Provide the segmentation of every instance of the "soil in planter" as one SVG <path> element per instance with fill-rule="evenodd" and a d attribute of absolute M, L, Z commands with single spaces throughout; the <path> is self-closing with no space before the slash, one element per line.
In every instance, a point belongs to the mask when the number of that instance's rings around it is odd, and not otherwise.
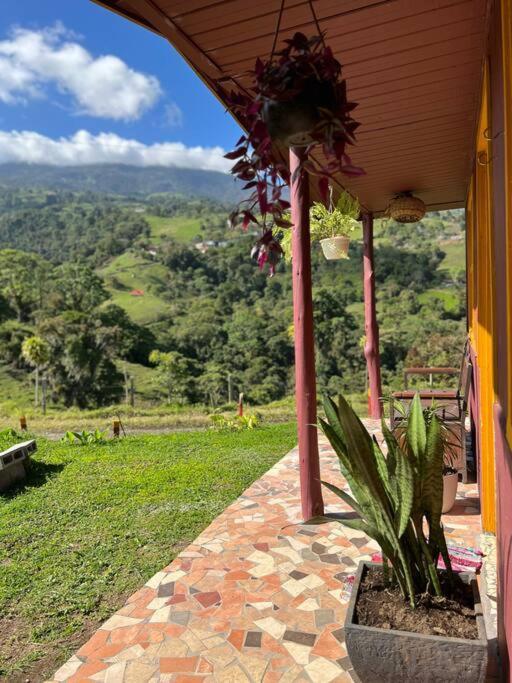
<path fill-rule="evenodd" d="M 421 634 L 470 639 L 478 639 L 478 632 L 474 610 L 473 589 L 455 574 L 455 587 L 449 599 L 426 595 L 417 596 L 417 607 L 413 609 L 405 602 L 398 586 L 384 586 L 382 570 L 372 567 L 365 573 L 356 605 L 356 618 L 358 624 L 385 629 L 393 629 Z M 450 594 L 447 578 L 442 576 L 441 583 L 444 594 Z"/>

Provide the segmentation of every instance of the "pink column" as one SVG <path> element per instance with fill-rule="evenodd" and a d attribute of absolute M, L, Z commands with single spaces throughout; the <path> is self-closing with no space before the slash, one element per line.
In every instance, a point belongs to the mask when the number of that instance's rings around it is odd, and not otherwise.
<path fill-rule="evenodd" d="M 382 393 L 381 384 L 379 348 L 379 332 L 376 314 L 375 279 L 374 268 L 373 233 L 373 214 L 366 212 L 363 216 L 363 241 L 364 245 L 363 258 L 364 300 L 365 322 L 365 341 L 364 352 L 367 363 L 370 394 L 369 407 L 370 417 L 379 419 L 382 415 L 382 405 L 379 399 Z"/>
<path fill-rule="evenodd" d="M 309 226 L 309 211 L 310 207 L 308 174 L 304 171 L 295 178 L 295 172 L 306 152 L 301 148 L 290 148 L 290 171 L 292 180 L 290 184 L 292 223 L 293 305 L 294 311 L 295 364 L 296 409 L 297 413 L 302 513 L 305 520 L 323 514 L 324 509 L 321 489 L 318 442 L 317 438 L 316 385 L 314 337 L 312 294 L 310 233 Z"/>

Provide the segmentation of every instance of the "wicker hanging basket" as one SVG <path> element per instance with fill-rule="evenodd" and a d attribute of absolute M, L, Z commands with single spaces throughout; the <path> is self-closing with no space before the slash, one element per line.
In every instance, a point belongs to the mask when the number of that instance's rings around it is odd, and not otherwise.
<path fill-rule="evenodd" d="M 423 201 L 417 197 L 413 196 L 411 192 L 403 192 L 394 197 L 389 204 L 386 212 L 389 217 L 400 223 L 411 223 L 420 221 L 426 213 L 426 207 Z"/>

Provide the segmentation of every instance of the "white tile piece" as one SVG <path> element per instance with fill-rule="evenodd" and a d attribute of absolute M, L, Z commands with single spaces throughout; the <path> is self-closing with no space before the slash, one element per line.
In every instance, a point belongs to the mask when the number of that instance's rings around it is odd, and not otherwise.
<path fill-rule="evenodd" d="M 175 581 L 178 580 L 186 575 L 186 574 L 187 573 L 180 569 L 181 570 L 176 570 L 165 574 L 167 575 L 162 579 L 161 584 L 167 584 Z"/>
<path fill-rule="evenodd" d="M 274 553 L 282 555 L 286 557 L 295 564 L 302 563 L 302 558 L 297 552 L 297 551 L 290 547 L 278 547 L 272 549 Z"/>
<path fill-rule="evenodd" d="M 165 572 L 161 571 L 154 575 L 151 579 L 147 581 L 145 585 L 148 587 L 155 589 L 159 586 L 161 581 L 165 578 L 166 574 Z"/>
<path fill-rule="evenodd" d="M 58 670 L 53 677 L 55 681 L 64 681 L 68 678 L 74 675 L 78 669 L 82 665 L 82 661 L 78 657 L 74 655 L 62 666 Z"/>
<path fill-rule="evenodd" d="M 121 661 L 116 663 L 112 666 L 107 669 L 105 673 L 104 683 L 123 683 L 124 676 L 127 663 L 126 661 Z"/>
<path fill-rule="evenodd" d="M 323 585 L 324 581 L 319 577 L 315 575 L 309 575 L 301 579 L 298 581 L 310 589 L 314 589 L 319 587 Z"/>
<path fill-rule="evenodd" d="M 299 595 L 306 590 L 306 586 L 302 583 L 291 577 L 288 581 L 282 584 L 282 588 L 288 592 L 291 596 L 295 597 Z"/>
<path fill-rule="evenodd" d="M 283 635 L 286 630 L 286 626 L 282 623 L 273 617 L 268 617 L 261 619 L 254 622 L 259 628 L 269 634 L 276 639 L 280 639 Z"/>
<path fill-rule="evenodd" d="M 132 626 L 141 623 L 143 619 L 126 616 L 115 614 L 107 620 L 100 628 L 103 630 L 113 630 L 118 628 L 122 628 L 128 626 Z"/>
<path fill-rule="evenodd" d="M 305 666 L 309 663 L 311 648 L 301 644 L 290 642 L 283 642 L 283 645 L 288 652 L 294 660 L 296 662 L 302 666 Z"/>
<path fill-rule="evenodd" d="M 248 602 L 247 604 L 256 609 L 260 610 L 260 611 L 271 608 L 273 607 L 273 603 L 269 601 L 263 601 L 259 602 Z"/>
<path fill-rule="evenodd" d="M 257 564 L 264 563 L 274 562 L 274 558 L 269 554 L 263 552 L 259 550 L 256 550 L 252 553 L 246 559 L 249 561 Z"/>
<path fill-rule="evenodd" d="M 166 623 L 169 621 L 171 610 L 171 606 L 167 606 L 159 609 L 155 611 L 148 621 L 151 623 Z"/>
<path fill-rule="evenodd" d="M 329 683 L 342 673 L 339 667 L 335 665 L 332 661 L 322 657 L 318 657 L 305 666 L 306 671 L 314 683 Z"/>
<path fill-rule="evenodd" d="M 316 599 L 311 598 L 307 598 L 305 601 L 298 606 L 298 609 L 304 611 L 314 611 L 320 608 L 320 606 Z"/>
<path fill-rule="evenodd" d="M 115 655 L 106 659 L 104 661 L 115 663 L 119 662 L 123 662 L 135 659 L 145 654 L 145 650 L 140 644 L 136 644 L 121 651 Z"/>

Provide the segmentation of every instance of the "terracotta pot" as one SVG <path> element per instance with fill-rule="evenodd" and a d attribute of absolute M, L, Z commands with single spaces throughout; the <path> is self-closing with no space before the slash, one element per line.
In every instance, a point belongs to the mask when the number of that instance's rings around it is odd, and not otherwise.
<path fill-rule="evenodd" d="M 289 147 L 302 147 L 313 143 L 310 133 L 320 121 L 321 117 L 320 109 L 335 109 L 335 93 L 332 84 L 311 79 L 305 86 L 302 92 L 292 99 L 287 101 L 267 100 L 263 103 L 262 117 L 273 140 L 283 143 Z"/>
<path fill-rule="evenodd" d="M 451 510 L 455 502 L 456 498 L 458 483 L 458 472 L 443 474 L 443 496 L 442 513 L 445 513 Z"/>
<path fill-rule="evenodd" d="M 485 683 L 487 667 L 487 639 L 476 578 L 471 574 L 458 574 L 462 579 L 473 586 L 474 604 L 479 638 L 475 640 L 440 636 L 432 636 L 396 630 L 364 626 L 357 623 L 356 614 L 356 606 L 363 574 L 369 567 L 381 565 L 374 563 L 360 562 L 354 583 L 344 625 L 345 641 L 348 654 L 353 667 L 362 683 L 431 683 L 435 681 L 446 683 Z"/>
<path fill-rule="evenodd" d="M 348 252 L 350 241 L 348 237 L 344 236 L 334 236 L 336 237 L 327 238 L 320 240 L 320 242 L 324 255 L 327 260 L 331 260 L 344 259 L 348 258 Z"/>

